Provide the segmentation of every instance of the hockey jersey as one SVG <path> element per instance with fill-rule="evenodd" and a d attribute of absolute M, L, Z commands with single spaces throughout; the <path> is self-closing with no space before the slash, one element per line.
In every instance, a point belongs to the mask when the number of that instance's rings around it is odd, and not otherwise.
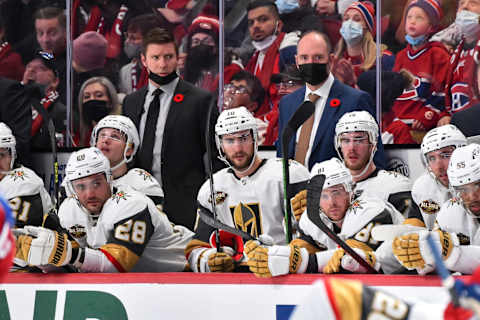
<path fill-rule="evenodd" d="M 468 46 L 463 40 L 456 49 L 450 60 L 448 73 L 450 78 L 446 86 L 446 110 L 450 113 L 454 113 L 467 108 L 475 104 L 479 101 L 479 90 L 476 78 L 479 61 L 478 55 L 480 50 L 480 41 Z"/>
<path fill-rule="evenodd" d="M 231 168 L 224 168 L 213 175 L 217 219 L 223 223 L 246 232 L 255 237 L 265 234 L 273 238 L 275 244 L 285 244 L 284 215 L 284 198 L 282 162 L 278 157 L 273 159 L 264 159 L 257 170 L 248 176 L 239 179 Z M 194 239 L 188 245 L 185 251 L 191 265 L 196 265 L 203 249 L 210 247 L 209 240 L 210 236 L 215 229 L 205 223 L 197 217 L 197 222 Z M 291 196 L 304 189 L 309 178 L 309 173 L 306 167 L 295 161 L 290 160 L 289 169 L 291 183 L 294 189 Z M 208 179 L 200 189 L 197 197 L 198 205 L 212 212 L 212 206 L 210 190 L 210 182 Z"/>
<path fill-rule="evenodd" d="M 53 207 L 51 199 L 47 191 L 45 190 L 43 181 L 35 172 L 28 168 L 22 166 L 14 169 L 4 176 L 0 183 L 0 192 L 4 198 L 9 200 L 10 206 L 15 219 L 15 226 L 21 228 L 26 225 L 41 226 L 43 221 L 44 214 L 50 211 Z"/>
<path fill-rule="evenodd" d="M 134 168 L 129 170 L 126 174 L 113 180 L 113 186 L 127 185 L 136 190 L 144 194 L 150 198 L 157 206 L 163 204 L 164 193 L 160 185 L 156 179 L 148 172 L 143 169 L 138 168 Z"/>
<path fill-rule="evenodd" d="M 141 193 L 127 186 L 121 186 L 105 203 L 100 214 L 97 218 L 88 213 L 74 197 L 67 198 L 61 205 L 58 213 L 61 224 L 75 239 L 81 247 L 87 247 L 101 250 L 108 259 L 115 266 L 118 271 L 147 272 L 176 272 L 184 270 L 187 263 L 183 251 L 193 234 L 190 230 L 180 226 L 172 226 L 166 215 L 158 211 L 153 202 Z"/>
<path fill-rule="evenodd" d="M 409 179 L 403 175 L 396 172 L 376 169 L 373 173 L 363 180 L 356 182 L 354 188 L 354 193 L 355 197 L 366 196 L 379 198 L 379 199 L 390 202 L 396 209 L 402 213 L 408 208 L 411 202 L 411 183 Z"/>
<path fill-rule="evenodd" d="M 393 71 L 398 71 L 405 69 L 412 73 L 415 77 L 413 87 L 405 89 L 403 93 L 398 97 L 394 103 L 393 108 L 396 118 L 401 120 L 410 124 L 415 120 L 421 121 L 427 131 L 436 125 L 440 117 L 441 112 L 445 111 L 445 94 L 444 89 L 447 78 L 447 74 L 450 56 L 445 46 L 439 42 L 428 42 L 416 51 L 409 44 L 397 54 L 395 64 Z"/>

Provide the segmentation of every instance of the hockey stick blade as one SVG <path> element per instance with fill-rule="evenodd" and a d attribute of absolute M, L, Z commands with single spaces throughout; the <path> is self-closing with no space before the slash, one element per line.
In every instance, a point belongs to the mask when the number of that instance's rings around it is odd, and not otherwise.
<path fill-rule="evenodd" d="M 368 271 L 368 273 L 379 273 L 369 264 L 356 252 L 341 239 L 337 235 L 334 231 L 329 228 L 322 220 L 319 213 L 320 203 L 320 198 L 325 180 L 325 175 L 317 175 L 311 178 L 307 186 L 307 214 L 308 218 L 332 240 L 338 245 L 345 250 L 346 253 L 348 254 L 356 261 Z"/>
<path fill-rule="evenodd" d="M 436 269 L 439 275 L 442 279 L 442 285 L 449 291 L 451 298 L 453 306 L 459 306 L 459 299 L 458 294 L 455 288 L 455 280 L 447 269 L 431 235 L 429 232 L 426 239 L 430 249 L 433 255 L 435 262 Z"/>
<path fill-rule="evenodd" d="M 211 214 L 204 208 L 200 206 L 198 210 L 198 214 L 199 214 L 201 220 L 208 225 L 212 227 L 217 229 L 221 229 L 231 233 L 239 236 L 245 240 L 258 240 L 250 234 L 227 225 L 223 223 L 218 220 L 213 218 Z"/>
<path fill-rule="evenodd" d="M 283 166 L 284 198 L 285 213 L 286 239 L 288 245 L 292 239 L 292 216 L 290 202 L 290 191 L 290 181 L 288 157 L 288 147 L 293 136 L 303 123 L 314 113 L 315 105 L 310 101 L 305 101 L 296 111 L 289 120 L 282 133 L 282 162 Z"/>
<path fill-rule="evenodd" d="M 397 237 L 408 233 L 418 231 L 425 230 L 425 228 L 417 226 L 409 225 L 378 225 L 373 228 L 371 232 L 372 238 L 377 241 L 387 241 L 392 240 Z"/>

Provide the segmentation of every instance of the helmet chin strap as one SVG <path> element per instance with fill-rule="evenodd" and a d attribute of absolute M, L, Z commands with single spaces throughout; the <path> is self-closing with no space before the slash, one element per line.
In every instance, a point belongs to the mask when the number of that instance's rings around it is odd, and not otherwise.
<path fill-rule="evenodd" d="M 117 169 L 122 165 L 125 163 L 126 163 L 126 159 L 124 157 L 123 160 L 113 167 L 111 167 L 112 175 L 113 173 L 113 171 Z"/>

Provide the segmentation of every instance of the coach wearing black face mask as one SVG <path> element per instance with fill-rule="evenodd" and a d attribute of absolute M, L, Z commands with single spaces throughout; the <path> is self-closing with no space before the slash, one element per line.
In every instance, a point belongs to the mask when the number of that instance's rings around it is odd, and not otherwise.
<path fill-rule="evenodd" d="M 331 50 L 331 45 L 327 36 L 319 31 L 308 31 L 301 36 L 297 46 L 296 63 L 302 77 L 307 85 L 282 98 L 279 104 L 279 137 L 291 117 L 304 101 L 311 100 L 315 105 L 315 112 L 297 131 L 296 135 L 289 145 L 288 156 L 302 163 L 310 170 L 315 163 L 338 157 L 334 147 L 335 127 L 338 120 L 345 113 L 364 109 L 374 115 L 374 111 L 371 97 L 366 93 L 345 85 L 334 78 L 330 71 L 333 57 Z M 381 139 L 379 139 L 377 150 L 374 158 L 375 164 L 381 168 L 385 168 L 385 157 Z M 277 155 L 282 156 L 280 137 L 277 141 Z"/>
<path fill-rule="evenodd" d="M 205 134 L 209 104 L 212 98 L 211 94 L 179 78 L 176 73 L 177 65 L 178 51 L 172 35 L 164 29 L 154 28 L 144 37 L 141 58 L 142 63 L 148 71 L 149 77 L 148 85 L 137 91 L 126 96 L 123 103 L 123 111 L 135 124 L 139 132 L 141 144 L 136 156 L 135 165 L 152 173 L 162 186 L 165 195 L 164 200 L 164 210 L 171 221 L 193 229 L 196 216 L 196 199 L 199 188 L 205 180 L 207 174 L 204 165 L 203 157 L 206 152 Z M 214 108 L 216 113 L 212 118 L 212 124 L 216 122 L 218 111 Z M 211 141 L 212 150 L 216 150 L 213 135 Z M 215 161 L 214 168 L 221 168 L 220 161 Z M 213 132 L 214 125 L 211 126 Z"/>

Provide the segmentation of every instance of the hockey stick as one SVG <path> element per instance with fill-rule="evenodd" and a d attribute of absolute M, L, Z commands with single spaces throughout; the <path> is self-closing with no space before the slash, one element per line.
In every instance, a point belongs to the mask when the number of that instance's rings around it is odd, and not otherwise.
<path fill-rule="evenodd" d="M 214 228 L 224 230 L 228 232 L 239 236 L 245 240 L 259 240 L 250 234 L 241 230 L 235 228 L 225 224 L 220 221 L 216 219 L 209 213 L 207 209 L 201 206 L 200 205 L 198 212 L 200 219 L 208 225 Z"/>
<path fill-rule="evenodd" d="M 205 137 L 206 148 L 208 167 L 208 173 L 210 185 L 210 195 L 212 206 L 213 219 L 217 221 L 216 205 L 215 192 L 213 178 L 213 160 L 211 146 L 211 140 L 210 135 L 211 125 L 213 110 L 216 106 L 215 99 L 212 98 L 210 102 L 208 111 L 206 128 Z M 218 229 L 215 232 L 215 240 L 217 244 L 217 252 L 221 252 L 221 246 L 219 234 Z"/>
<path fill-rule="evenodd" d="M 343 249 L 348 254 L 356 261 L 368 271 L 368 273 L 379 273 L 369 264 L 356 252 L 341 239 L 337 235 L 334 231 L 329 228 L 322 220 L 319 213 L 320 207 L 320 198 L 325 180 L 325 175 L 317 175 L 311 178 L 307 186 L 307 215 L 310 220 L 332 240 Z"/>
<path fill-rule="evenodd" d="M 284 195 L 285 217 L 286 239 L 288 245 L 292 239 L 292 215 L 290 203 L 290 178 L 289 174 L 288 151 L 288 147 L 292 138 L 303 123 L 314 113 L 315 105 L 310 101 L 305 101 L 296 111 L 292 116 L 283 130 L 281 142 L 282 144 L 282 157 L 284 184 Z"/>
<path fill-rule="evenodd" d="M 52 152 L 53 162 L 53 170 L 54 182 L 53 186 L 54 198 L 54 203 L 56 211 L 58 212 L 59 204 L 59 180 L 58 163 L 57 148 L 56 144 L 55 127 L 52 119 L 50 118 L 48 121 L 48 130 L 50 138 Z"/>
<path fill-rule="evenodd" d="M 451 297 L 452 303 L 456 307 L 460 305 L 459 300 L 458 293 L 455 287 L 455 280 L 446 268 L 442 258 L 440 254 L 430 233 L 429 233 L 426 238 L 430 249 L 433 255 L 435 262 L 436 269 L 438 273 L 442 280 L 442 285 L 447 288 L 449 292 Z"/>

